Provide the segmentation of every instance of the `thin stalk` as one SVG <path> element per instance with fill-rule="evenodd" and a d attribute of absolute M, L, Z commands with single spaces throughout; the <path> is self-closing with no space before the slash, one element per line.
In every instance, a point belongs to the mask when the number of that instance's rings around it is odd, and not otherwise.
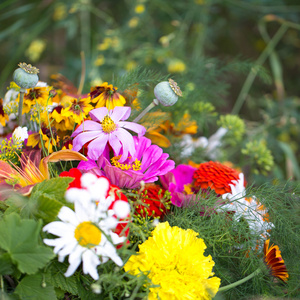
<path fill-rule="evenodd" d="M 261 270 L 259 267 L 258 269 L 246 277 L 240 280 L 233 283 L 220 288 L 219 288 L 218 292 L 223 292 L 233 288 L 246 282 L 251 279 L 257 275 L 261 272 Z"/>
<path fill-rule="evenodd" d="M 18 125 L 22 127 L 23 123 L 23 119 L 22 114 L 23 103 L 24 95 L 26 91 L 25 89 L 21 88 L 19 93 L 20 95 L 18 110 L 19 123 L 20 124 Z"/>
<path fill-rule="evenodd" d="M 155 99 L 139 114 L 133 121 L 133 122 L 137 122 L 147 113 L 154 107 L 159 104 L 158 100 L 156 99 Z"/>
<path fill-rule="evenodd" d="M 81 73 L 80 82 L 77 94 L 78 94 L 79 97 L 82 93 L 83 88 L 85 80 L 86 67 L 85 60 L 85 56 L 84 51 L 82 51 L 80 52 L 81 58 Z"/>
<path fill-rule="evenodd" d="M 258 68 L 254 67 L 253 67 L 248 75 L 234 106 L 232 110 L 232 114 L 238 114 L 248 95 L 250 89 L 258 72 Z M 258 66 L 262 65 L 273 51 L 276 46 L 279 42 L 285 33 L 288 28 L 288 25 L 284 23 L 281 26 L 273 37 L 268 45 L 261 54 L 257 60 L 256 59 L 255 65 Z"/>

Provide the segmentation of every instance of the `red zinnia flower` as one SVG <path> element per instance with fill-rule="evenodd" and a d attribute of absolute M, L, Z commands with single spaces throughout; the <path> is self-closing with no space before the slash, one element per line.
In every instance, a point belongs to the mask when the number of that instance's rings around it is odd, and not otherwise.
<path fill-rule="evenodd" d="M 284 261 L 281 255 L 281 251 L 280 251 L 278 246 L 273 244 L 269 249 L 269 244 L 270 240 L 269 239 L 265 241 L 264 248 L 264 260 L 268 268 L 270 269 L 271 275 L 280 279 L 285 282 L 287 281 L 289 276 L 287 270 L 286 265 L 285 267 Z"/>
<path fill-rule="evenodd" d="M 69 185 L 68 189 L 73 188 L 77 188 L 81 189 L 82 188 L 81 183 L 81 179 L 82 173 L 76 168 L 72 168 L 68 171 L 64 171 L 58 176 L 63 177 L 73 177 L 74 179 L 73 181 L 69 183 Z"/>
<path fill-rule="evenodd" d="M 146 216 L 153 217 L 157 217 L 162 218 L 168 209 L 169 203 L 165 203 L 164 198 L 165 192 L 166 191 L 159 186 L 160 185 L 153 184 L 149 183 L 151 184 L 146 184 L 144 189 L 141 195 L 142 204 L 137 204 L 135 207 L 135 214 L 138 214 L 145 218 Z"/>
<path fill-rule="evenodd" d="M 211 162 L 201 163 L 198 168 L 194 173 L 193 177 L 194 177 L 194 187 L 200 187 L 201 189 L 205 189 L 209 188 L 214 189 L 217 194 L 223 194 L 231 192 L 231 187 L 228 185 L 232 183 L 232 180 L 239 180 L 239 173 L 238 171 L 218 162 L 209 161 Z"/>

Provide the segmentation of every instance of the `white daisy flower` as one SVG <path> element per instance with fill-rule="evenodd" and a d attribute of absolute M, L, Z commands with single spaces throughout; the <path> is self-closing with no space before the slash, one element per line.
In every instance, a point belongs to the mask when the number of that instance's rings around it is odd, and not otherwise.
<path fill-rule="evenodd" d="M 102 177 L 95 182 L 99 189 L 98 193 L 100 201 L 95 202 L 93 195 L 89 194 L 89 190 L 69 189 L 67 199 L 74 203 L 74 211 L 67 207 L 62 207 L 57 217 L 62 221 L 54 221 L 45 226 L 43 230 L 60 237 L 56 239 L 44 239 L 44 243 L 50 246 L 54 246 L 54 251 L 58 256 L 58 261 L 63 262 L 66 256 L 70 256 L 68 260 L 70 264 L 65 276 L 67 277 L 72 276 L 82 261 L 83 272 L 90 275 L 95 280 L 100 279 L 97 270 L 97 266 L 111 259 L 119 266 L 123 266 L 123 261 L 118 255 L 114 245 L 122 243 L 126 238 L 118 235 L 112 231 L 118 225 L 118 220 L 114 217 L 115 211 L 108 208 L 112 202 L 111 196 L 105 197 L 109 184 L 108 180 Z M 102 185 L 98 181 L 102 181 Z"/>
<path fill-rule="evenodd" d="M 222 210 L 234 211 L 233 219 L 238 220 L 243 217 L 248 223 L 250 230 L 255 234 L 260 233 L 264 237 L 268 237 L 268 231 L 274 227 L 273 223 L 267 221 L 267 212 L 263 205 L 254 197 L 247 199 L 245 198 L 246 194 L 244 184 L 244 174 L 240 172 L 239 176 L 239 180 L 233 180 L 231 185 L 229 184 L 231 188 L 231 193 L 227 193 L 222 195 L 222 197 L 225 201 L 227 198 L 230 202 L 222 206 Z"/>

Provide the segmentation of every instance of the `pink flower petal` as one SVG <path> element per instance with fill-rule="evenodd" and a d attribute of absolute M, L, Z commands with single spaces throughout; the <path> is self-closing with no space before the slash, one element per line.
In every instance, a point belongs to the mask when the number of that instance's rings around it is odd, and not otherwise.
<path fill-rule="evenodd" d="M 99 137 L 103 136 L 104 134 L 103 132 L 95 131 L 91 131 L 89 132 L 83 132 L 76 136 L 73 141 L 73 150 L 75 151 L 79 151 L 82 147 L 83 145 L 92 140 Z"/>
<path fill-rule="evenodd" d="M 108 136 L 107 134 L 103 134 L 103 135 L 97 138 L 91 142 L 88 146 L 88 156 L 90 159 L 97 160 L 104 150 L 108 141 Z"/>
<path fill-rule="evenodd" d="M 125 107 L 117 106 L 112 110 L 110 112 L 110 116 L 112 120 L 116 123 L 117 123 L 121 120 L 125 120 L 129 118 L 131 112 L 131 108 L 129 107 Z"/>
<path fill-rule="evenodd" d="M 118 126 L 124 128 L 128 129 L 135 132 L 139 135 L 139 137 L 144 135 L 146 131 L 146 128 L 143 126 L 139 124 L 131 122 L 122 121 L 118 123 Z"/>
<path fill-rule="evenodd" d="M 134 141 L 132 135 L 125 130 L 121 128 L 120 128 L 114 132 L 115 136 L 119 139 L 122 144 L 123 148 L 123 153 L 121 159 L 118 161 L 123 162 L 127 159 L 128 156 L 128 154 L 129 152 L 131 156 L 133 156 L 135 152 Z"/>
<path fill-rule="evenodd" d="M 99 107 L 101 108 L 97 108 L 90 111 L 89 114 L 92 119 L 92 120 L 97 121 L 103 122 L 101 121 L 103 120 L 105 116 L 109 114 L 108 109 L 105 107 Z"/>

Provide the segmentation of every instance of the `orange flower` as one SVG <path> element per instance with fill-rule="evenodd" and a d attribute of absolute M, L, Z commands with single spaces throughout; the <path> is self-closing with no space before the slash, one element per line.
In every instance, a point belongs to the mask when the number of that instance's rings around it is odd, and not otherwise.
<path fill-rule="evenodd" d="M 285 282 L 287 281 L 289 277 L 286 266 L 285 267 L 284 261 L 281 255 L 281 251 L 280 251 L 278 246 L 273 244 L 269 249 L 269 244 L 270 240 L 269 239 L 265 241 L 264 248 L 264 261 L 269 269 L 271 273 L 271 275 Z"/>
<path fill-rule="evenodd" d="M 216 162 L 210 161 L 211 162 L 201 163 L 198 168 L 194 173 L 194 186 L 203 189 L 207 189 L 209 186 L 212 190 L 213 188 L 217 194 L 223 194 L 231 192 L 231 187 L 228 185 L 232 183 L 232 180 L 239 180 L 239 172 L 236 170 L 226 166 L 220 162 Z"/>
<path fill-rule="evenodd" d="M 10 187 L 17 190 L 24 195 L 29 195 L 34 185 L 50 178 L 48 167 L 48 162 L 68 161 L 75 160 L 87 160 L 86 157 L 77 152 L 69 150 L 62 150 L 53 153 L 50 155 L 42 159 L 39 152 L 33 152 L 28 155 L 22 154 L 20 159 L 21 167 L 16 166 L 0 160 L 0 187 Z M 0 196 L 6 196 L 3 195 L 0 192 Z"/>

